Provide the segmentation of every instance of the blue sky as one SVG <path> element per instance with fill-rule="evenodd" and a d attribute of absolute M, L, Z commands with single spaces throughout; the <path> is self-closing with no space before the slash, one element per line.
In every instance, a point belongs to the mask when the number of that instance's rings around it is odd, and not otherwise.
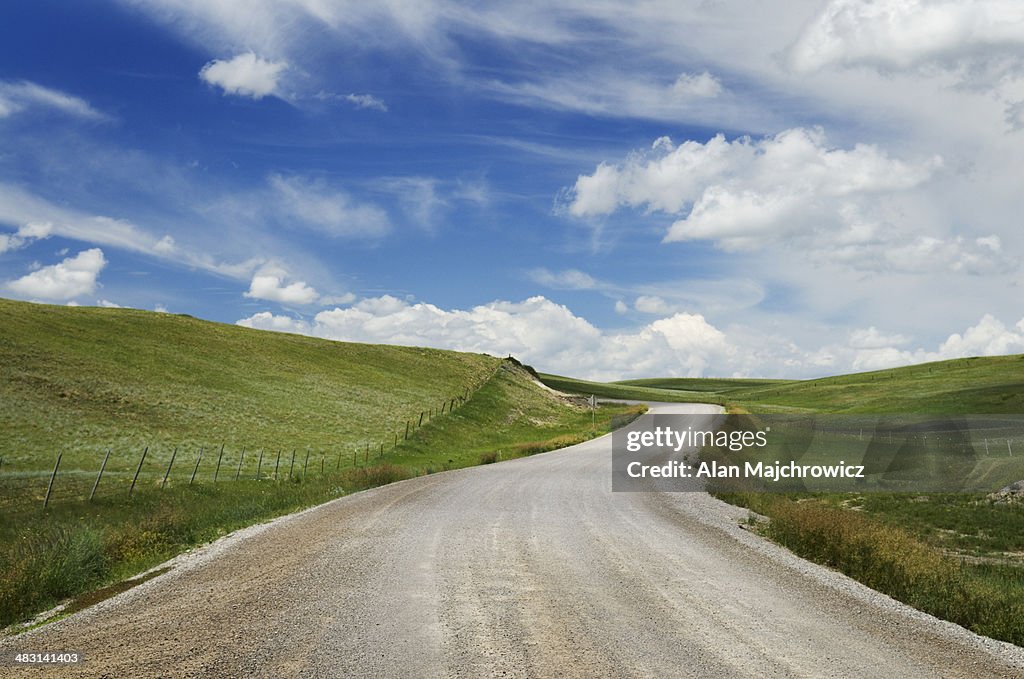
<path fill-rule="evenodd" d="M 678 375 L 814 376 L 959 356 L 1024 351 L 1019 178 L 1024 148 L 1024 9 L 1007 2 L 801 1 L 770 7 L 735 1 L 500 3 L 315 0 L 99 0 L 90 3 L 8 2 L 0 15 L 0 295 L 49 303 L 129 306 L 338 339 L 423 345 L 515 355 L 543 370 L 596 378 Z"/>

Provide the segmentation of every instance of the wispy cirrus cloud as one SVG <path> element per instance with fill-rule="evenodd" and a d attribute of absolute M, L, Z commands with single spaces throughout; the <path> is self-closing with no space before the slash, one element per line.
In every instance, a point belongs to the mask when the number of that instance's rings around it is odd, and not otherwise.
<path fill-rule="evenodd" d="M 574 269 L 568 269 L 560 271 L 554 271 L 544 268 L 536 268 L 528 272 L 529 278 L 540 285 L 554 289 L 577 290 L 592 290 L 601 287 L 601 283 L 587 273 Z"/>
<path fill-rule="evenodd" d="M 357 201 L 345 190 L 330 186 L 325 180 L 293 175 L 271 174 L 268 179 L 268 184 L 275 194 L 279 211 L 312 229 L 334 237 L 380 237 L 391 231 L 392 225 L 386 211 L 376 205 Z"/>
<path fill-rule="evenodd" d="M 178 244 L 175 238 L 166 233 L 155 233 L 130 221 L 60 205 L 20 187 L 0 182 L 0 223 L 16 227 L 15 233 L 4 237 L 4 242 L 8 248 L 25 245 L 30 239 L 57 236 L 87 243 L 117 248 L 235 278 L 246 278 L 263 261 L 251 259 L 234 263 L 217 259 L 209 253 Z"/>
<path fill-rule="evenodd" d="M 321 90 L 311 96 L 314 99 L 325 102 L 332 101 L 345 102 L 359 109 L 366 109 L 375 110 L 384 113 L 389 111 L 387 103 L 378 97 L 368 93 L 358 94 L 357 93 L 341 94 Z"/>
<path fill-rule="evenodd" d="M 11 117 L 32 109 L 53 111 L 83 119 L 95 121 L 109 121 L 110 117 L 96 109 L 82 98 L 32 82 L 24 81 L 0 81 L 0 119 Z"/>
<path fill-rule="evenodd" d="M 749 309 L 764 300 L 766 293 L 763 286 L 750 278 L 735 277 L 729 278 L 702 278 L 672 279 L 660 282 L 634 282 L 626 283 L 597 278 L 585 272 L 575 269 L 554 270 L 541 267 L 526 271 L 526 276 L 536 284 L 552 290 L 589 291 L 599 293 L 615 301 L 616 313 L 623 314 L 635 311 L 642 314 L 667 315 L 679 312 L 700 313 L 730 311 Z"/>

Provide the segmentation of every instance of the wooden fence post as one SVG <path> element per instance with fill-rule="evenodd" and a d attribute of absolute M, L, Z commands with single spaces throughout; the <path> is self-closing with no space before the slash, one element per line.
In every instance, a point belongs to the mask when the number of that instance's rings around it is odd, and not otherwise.
<path fill-rule="evenodd" d="M 190 479 L 189 485 L 192 485 L 201 462 L 204 450 L 204 446 L 201 446 L 193 472 Z"/>
<path fill-rule="evenodd" d="M 236 475 L 234 480 L 237 481 L 239 478 L 241 467 L 244 461 L 245 447 L 243 446 L 241 453 L 239 462 L 236 471 Z"/>
<path fill-rule="evenodd" d="M 62 457 L 62 452 L 58 453 L 58 454 L 54 468 L 50 478 L 46 494 L 44 500 L 44 509 L 47 508 L 48 504 L 54 484 L 55 479 Z"/>
<path fill-rule="evenodd" d="M 224 444 L 222 443 L 219 454 L 216 468 L 215 473 L 214 483 L 216 483 L 218 479 L 224 450 Z"/>
<path fill-rule="evenodd" d="M 409 434 L 410 422 L 406 420 L 404 439 L 408 441 Z"/>
<path fill-rule="evenodd" d="M 261 475 L 262 461 L 264 454 L 264 449 L 261 448 L 260 453 L 258 464 L 257 473 L 255 479 L 259 480 Z"/>
<path fill-rule="evenodd" d="M 110 448 L 108 448 L 95 482 L 89 497 L 89 501 L 92 501 L 94 497 L 103 474 L 111 451 Z"/>
<path fill-rule="evenodd" d="M 296 450 L 294 448 L 291 456 L 291 460 L 288 477 L 289 481 L 292 479 L 294 466 L 294 462 Z"/>
<path fill-rule="evenodd" d="M 135 486 L 145 459 L 148 452 L 148 446 L 146 446 L 142 455 L 131 485 L 129 492 L 129 496 L 131 496 L 133 492 Z"/>
<path fill-rule="evenodd" d="M 172 453 L 172 457 L 169 464 L 164 477 L 162 481 L 161 488 L 165 488 L 171 469 L 175 460 L 178 447 L 176 446 Z"/>
<path fill-rule="evenodd" d="M 275 469 L 274 476 L 275 481 L 279 480 L 278 477 L 279 466 L 281 453 L 281 449 L 279 449 L 277 456 L 277 460 L 275 465 Z"/>
<path fill-rule="evenodd" d="M 419 418 L 418 427 L 422 427 L 425 412 L 421 411 Z"/>
<path fill-rule="evenodd" d="M 303 479 L 304 481 L 307 475 L 308 466 L 308 462 L 310 454 L 310 448 L 307 446 L 306 456 L 305 457 L 303 469 Z"/>

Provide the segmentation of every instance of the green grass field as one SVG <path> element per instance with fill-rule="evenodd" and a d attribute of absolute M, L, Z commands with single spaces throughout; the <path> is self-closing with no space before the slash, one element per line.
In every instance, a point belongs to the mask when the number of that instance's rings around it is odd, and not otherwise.
<path fill-rule="evenodd" d="M 517 363 L 488 356 L 427 349 L 332 342 L 200 321 L 193 318 L 130 310 L 56 307 L 0 300 L 5 323 L 0 330 L 0 585 L 0 625 L 20 621 L 66 598 L 116 582 L 157 564 L 183 550 L 241 527 L 365 488 L 413 476 L 536 453 L 596 436 L 640 412 L 632 406 L 599 407 L 593 427 L 590 409 L 541 389 Z M 63 455 L 48 510 L 42 504 L 57 453 Z M 112 451 L 95 500 L 87 499 L 108 447 Z M 144 448 L 149 449 L 132 496 L 128 493 Z M 162 481 L 174 456 L 166 486 Z"/>

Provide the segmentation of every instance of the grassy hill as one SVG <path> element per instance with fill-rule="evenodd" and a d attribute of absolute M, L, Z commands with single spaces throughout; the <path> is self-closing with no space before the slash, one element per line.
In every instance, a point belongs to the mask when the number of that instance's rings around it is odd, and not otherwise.
<path fill-rule="evenodd" d="M 753 379 L 741 378 L 646 378 L 620 381 L 613 384 L 693 392 L 711 392 L 723 394 L 742 389 L 784 385 L 793 382 L 793 380 Z"/>
<path fill-rule="evenodd" d="M 1024 414 L 1024 355 L 956 359 L 879 371 L 849 374 L 812 380 L 770 380 L 703 378 L 652 378 L 610 383 L 597 383 L 545 374 L 541 376 L 545 384 L 568 392 L 616 398 L 718 403 L 755 412 L 890 413 L 943 414 Z"/>
<path fill-rule="evenodd" d="M 185 447 L 220 444 L 277 447 L 326 447 L 345 442 L 376 439 L 429 409 L 482 384 L 497 369 L 499 358 L 429 349 L 335 342 L 202 321 L 189 317 L 125 309 L 67 308 L 0 300 L 0 404 L 0 453 L 12 464 L 18 456 L 65 452 L 137 449 L 154 444 L 173 444 Z"/>
<path fill-rule="evenodd" d="M 549 450 L 606 432 L 613 423 L 635 415 L 638 409 L 615 405 L 598 409 L 594 427 L 590 408 L 541 388 L 518 363 L 485 355 L 417 348 L 343 343 L 206 322 L 189 317 L 123 309 L 69 308 L 0 300 L 0 519 L 0 626 L 23 619 L 65 598 L 122 580 L 186 549 L 240 527 L 369 487 L 413 476 Z M 44 512 L 43 501 L 58 452 L 62 457 L 49 507 Z M 109 448 L 110 456 L 94 501 L 87 498 Z"/>
<path fill-rule="evenodd" d="M 748 408 L 762 410 L 800 410 L 837 413 L 993 414 L 1024 413 L 1024 355 L 977 357 L 922 364 L 888 370 L 859 373 L 819 379 L 736 389 L 726 393 L 728 400 Z"/>

